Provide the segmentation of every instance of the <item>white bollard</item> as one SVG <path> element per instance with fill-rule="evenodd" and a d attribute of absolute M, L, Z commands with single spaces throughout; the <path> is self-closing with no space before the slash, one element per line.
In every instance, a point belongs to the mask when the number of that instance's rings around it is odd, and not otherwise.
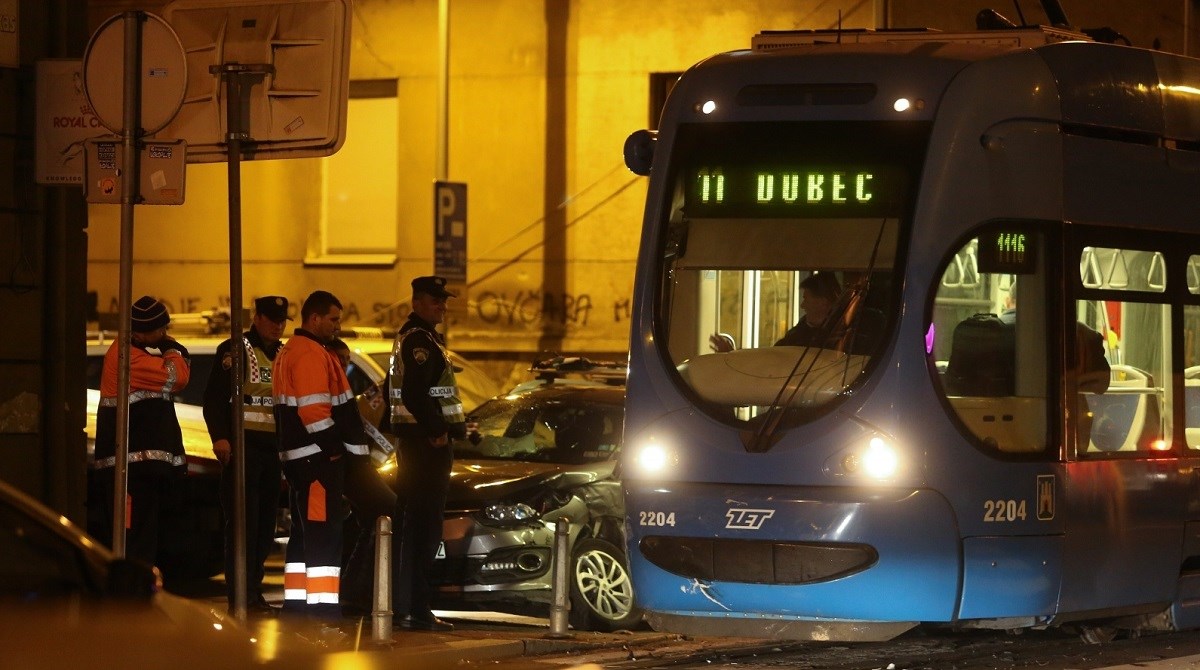
<path fill-rule="evenodd" d="M 381 516 L 376 519 L 375 540 L 375 570 L 372 621 L 372 642 L 389 644 L 392 640 L 392 609 L 391 566 L 393 558 L 391 550 L 392 520 L 387 516 Z"/>
<path fill-rule="evenodd" d="M 552 562 L 552 603 L 550 615 L 550 630 L 546 637 L 551 638 L 569 638 L 573 636 L 568 632 L 568 622 L 570 606 L 570 586 L 569 582 L 571 562 L 569 539 L 569 519 L 562 517 L 555 522 L 554 544 Z"/>

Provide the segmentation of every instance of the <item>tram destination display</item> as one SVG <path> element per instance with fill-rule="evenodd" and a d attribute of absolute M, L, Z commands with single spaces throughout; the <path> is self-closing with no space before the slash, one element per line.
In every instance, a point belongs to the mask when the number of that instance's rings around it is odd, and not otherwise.
<path fill-rule="evenodd" d="M 827 218 L 881 216 L 894 214 L 904 191 L 904 172 L 896 167 L 853 165 L 782 167 L 733 164 L 698 165 L 687 173 L 686 211 L 695 216 L 723 216 Z"/>

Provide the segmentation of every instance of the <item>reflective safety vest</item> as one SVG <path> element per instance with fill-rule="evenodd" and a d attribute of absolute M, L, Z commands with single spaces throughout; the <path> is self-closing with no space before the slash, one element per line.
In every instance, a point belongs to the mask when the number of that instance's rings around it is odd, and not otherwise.
<path fill-rule="evenodd" d="M 443 371 L 437 385 L 430 387 L 428 391 L 429 397 L 435 398 L 440 406 L 444 420 L 448 423 L 464 423 L 466 419 L 463 407 L 459 399 L 453 367 L 443 347 L 438 343 L 437 348 L 443 359 L 444 364 Z M 392 383 L 390 391 L 391 423 L 396 424 L 416 424 L 417 420 L 405 406 L 402 400 L 402 384 L 404 368 L 401 352 L 404 339 L 420 329 L 415 328 L 401 334 L 396 340 L 391 357 L 391 368 L 390 372 Z"/>
<path fill-rule="evenodd" d="M 243 385 L 244 402 L 243 411 L 244 429 L 274 433 L 276 426 L 273 408 L 274 402 L 272 384 L 272 361 L 261 348 L 254 347 L 247 338 L 243 337 L 243 341 L 246 352 L 246 376 Z"/>

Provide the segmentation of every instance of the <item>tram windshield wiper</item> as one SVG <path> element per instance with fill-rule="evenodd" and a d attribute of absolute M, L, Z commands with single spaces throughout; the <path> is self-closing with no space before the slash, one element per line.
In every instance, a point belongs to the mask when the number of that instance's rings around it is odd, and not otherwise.
<path fill-rule="evenodd" d="M 784 413 L 804 386 L 808 377 L 821 357 L 812 352 L 813 344 L 804 346 L 796 362 L 753 431 L 742 432 L 742 440 L 747 453 L 762 453 L 767 451 L 774 445 Z M 863 278 L 842 294 L 820 329 L 820 341 L 825 342 L 832 335 L 837 324 L 844 322 L 847 328 L 839 347 L 847 354 L 853 350 L 864 311 L 863 300 L 867 294 L 877 261 L 879 248 L 887 225 L 886 218 L 881 221 L 872 249 L 867 269 Z M 844 394 L 852 370 L 851 355 L 845 355 L 841 386 Z M 861 372 L 861 366 L 853 366 L 857 372 Z M 850 321 L 845 321 L 848 313 Z"/>

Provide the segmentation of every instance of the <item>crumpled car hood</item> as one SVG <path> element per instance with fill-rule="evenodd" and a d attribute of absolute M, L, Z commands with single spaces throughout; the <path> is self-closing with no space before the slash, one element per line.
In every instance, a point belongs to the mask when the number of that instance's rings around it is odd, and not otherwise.
<path fill-rule="evenodd" d="M 448 495 L 448 507 L 466 508 L 477 507 L 485 502 L 507 499 L 529 489 L 543 485 L 565 472 L 596 472 L 596 467 L 520 461 L 456 460 L 452 466 Z M 601 474 L 597 473 L 595 478 L 602 478 Z"/>

